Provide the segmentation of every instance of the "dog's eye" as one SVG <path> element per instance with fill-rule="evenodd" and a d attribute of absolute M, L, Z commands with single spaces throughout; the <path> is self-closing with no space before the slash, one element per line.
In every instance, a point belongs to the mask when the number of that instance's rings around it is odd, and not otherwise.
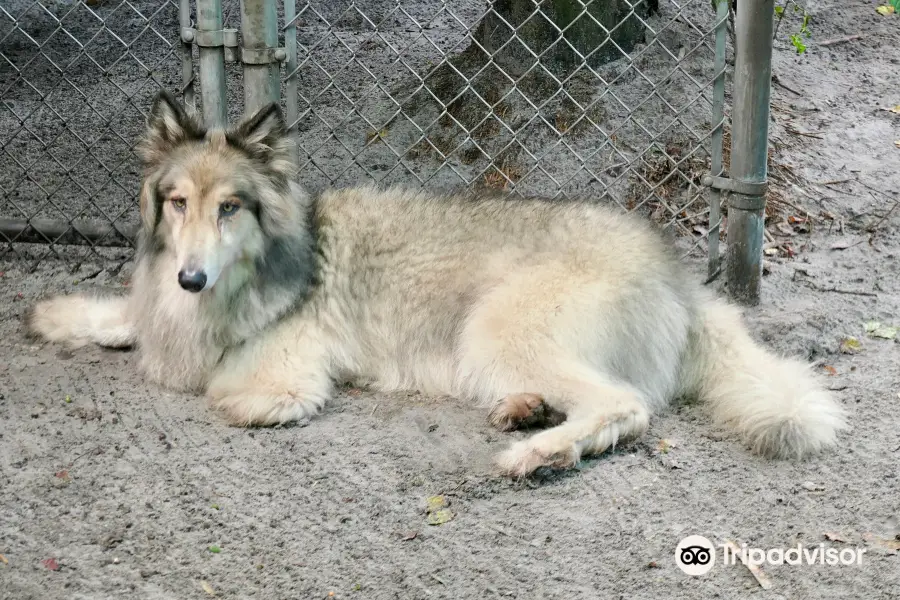
<path fill-rule="evenodd" d="M 235 213 L 239 209 L 239 205 L 235 203 L 231 202 L 226 202 L 220 205 L 220 212 L 224 215 L 230 215 Z"/>
<path fill-rule="evenodd" d="M 171 200 L 173 207 L 182 212 L 186 207 L 186 199 L 178 197 Z"/>

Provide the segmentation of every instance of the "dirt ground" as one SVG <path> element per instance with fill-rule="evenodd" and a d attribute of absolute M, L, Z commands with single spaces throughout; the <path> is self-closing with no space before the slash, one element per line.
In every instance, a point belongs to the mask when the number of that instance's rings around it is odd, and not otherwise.
<path fill-rule="evenodd" d="M 772 178 L 794 224 L 773 225 L 762 304 L 746 312 L 754 336 L 779 350 L 809 357 L 849 410 L 852 429 L 834 452 L 800 463 L 763 461 L 711 425 L 701 407 L 683 406 L 654 418 L 647 437 L 571 470 L 514 482 L 493 476 L 489 459 L 521 434 L 500 434 L 487 425 L 484 412 L 451 399 L 405 394 L 390 397 L 345 389 L 318 419 L 298 426 L 249 430 L 228 427 L 197 398 L 164 392 L 141 381 L 133 354 L 90 349 L 74 353 L 25 340 L 20 323 L 23 310 L 44 294 L 99 288 L 127 289 L 130 266 L 121 252 L 71 270 L 65 261 L 46 260 L 31 274 L 28 261 L 0 256 L 0 599 L 205 598 L 543 598 L 897 598 L 900 587 L 900 364 L 897 340 L 867 335 L 864 322 L 900 326 L 900 224 L 898 158 L 899 116 L 886 110 L 900 103 L 898 16 L 880 17 L 871 1 L 810 2 L 814 35 L 803 57 L 780 41 L 774 57 Z M 673 561 L 676 543 L 692 533 L 766 549 L 802 545 L 867 549 L 861 565 L 763 566 L 767 589 L 742 565 L 717 566 L 700 579 L 684 575 Z M 439 526 L 428 524 L 427 498 L 445 495 L 453 518 Z M 821 42 L 862 33 L 865 37 L 828 45 Z M 700 278 L 705 267 L 698 258 L 692 266 Z M 855 351 L 844 341 L 850 336 L 860 341 Z"/>

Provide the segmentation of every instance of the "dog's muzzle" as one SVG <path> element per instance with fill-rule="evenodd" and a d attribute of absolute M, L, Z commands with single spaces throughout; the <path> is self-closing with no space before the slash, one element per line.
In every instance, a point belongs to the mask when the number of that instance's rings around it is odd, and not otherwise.
<path fill-rule="evenodd" d="M 185 290 L 194 293 L 202 291 L 207 283 L 207 276 L 205 272 L 201 271 L 187 271 L 183 270 L 178 272 L 178 281 L 180 286 Z"/>

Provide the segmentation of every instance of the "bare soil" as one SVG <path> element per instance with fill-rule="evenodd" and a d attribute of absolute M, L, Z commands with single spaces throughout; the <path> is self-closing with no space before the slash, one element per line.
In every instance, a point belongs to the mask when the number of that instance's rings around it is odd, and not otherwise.
<path fill-rule="evenodd" d="M 28 256 L 0 254 L 0 599 L 219 598 L 724 598 L 896 599 L 900 585 L 900 366 L 898 340 L 868 336 L 864 322 L 900 325 L 900 224 L 898 151 L 900 115 L 884 110 L 900 104 L 900 20 L 876 14 L 874 1 L 810 1 L 813 35 L 802 57 L 781 40 L 774 57 L 772 178 L 782 204 L 773 216 L 762 304 L 746 311 L 753 334 L 776 349 L 810 358 L 849 410 L 852 428 L 836 451 L 799 463 L 760 459 L 712 426 L 700 406 L 678 406 L 654 419 L 646 438 L 566 472 L 544 472 L 524 482 L 495 478 L 489 459 L 524 433 L 502 434 L 488 426 L 485 412 L 452 399 L 343 390 L 320 418 L 298 426 L 248 430 L 228 427 L 197 398 L 168 393 L 141 381 L 133 354 L 92 349 L 72 353 L 25 339 L 20 320 L 25 308 L 46 294 L 98 288 L 126 291 L 131 264 L 124 250 L 83 262 L 74 273 L 66 260 L 44 259 L 32 273 Z M 717 566 L 703 578 L 687 577 L 674 564 L 675 545 L 692 533 L 767 549 L 802 545 L 867 549 L 861 565 L 763 566 L 772 587 L 765 589 L 743 565 Z M 430 526 L 427 498 L 444 494 L 453 519 Z M 851 354 L 840 351 L 846 337 L 857 338 L 861 347 Z M 823 42 L 857 34 L 864 37 L 826 46 Z M 690 263 L 699 279 L 705 268 L 699 257 Z"/>

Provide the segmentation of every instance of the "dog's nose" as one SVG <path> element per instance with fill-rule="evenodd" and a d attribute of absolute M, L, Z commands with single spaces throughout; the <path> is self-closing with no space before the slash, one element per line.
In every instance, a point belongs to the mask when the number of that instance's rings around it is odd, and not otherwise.
<path fill-rule="evenodd" d="M 178 280 L 179 284 L 183 289 L 194 293 L 199 292 L 205 287 L 207 280 L 207 275 L 202 271 L 187 271 L 183 270 L 178 273 Z"/>

